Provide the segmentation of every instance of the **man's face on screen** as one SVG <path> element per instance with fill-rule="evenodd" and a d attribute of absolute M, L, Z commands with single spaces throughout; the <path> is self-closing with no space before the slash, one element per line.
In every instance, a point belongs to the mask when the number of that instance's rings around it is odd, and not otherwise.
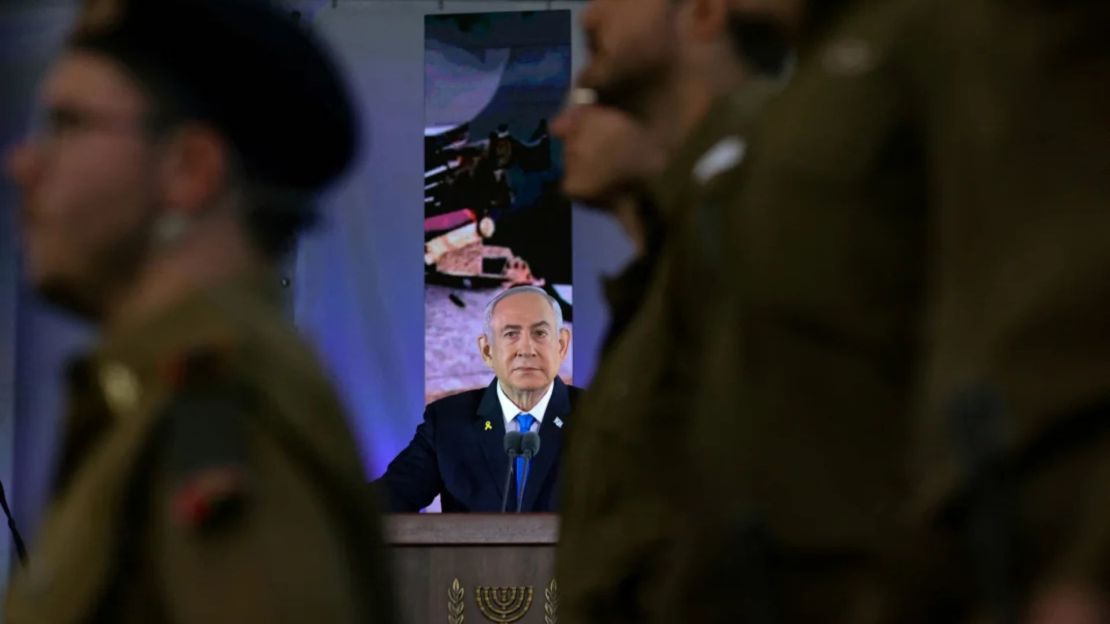
<path fill-rule="evenodd" d="M 513 392 L 530 392 L 545 389 L 554 379 L 569 349 L 570 331 L 558 328 L 554 312 L 547 298 L 535 292 L 526 292 L 505 298 L 497 303 L 493 310 L 490 335 L 478 338 L 483 359 L 506 389 Z"/>

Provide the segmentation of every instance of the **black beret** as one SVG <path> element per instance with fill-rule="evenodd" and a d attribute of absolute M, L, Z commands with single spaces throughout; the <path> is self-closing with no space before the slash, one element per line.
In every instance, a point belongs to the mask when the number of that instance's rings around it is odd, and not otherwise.
<path fill-rule="evenodd" d="M 87 0 L 69 42 L 71 48 L 92 50 L 111 56 L 133 71 L 141 83 L 145 77 L 155 79 L 170 90 L 186 116 L 210 123 L 232 143 L 249 175 L 259 181 L 290 190 L 315 191 L 341 174 L 357 153 L 359 133 L 357 117 L 345 83 L 324 45 L 296 20 L 262 0 Z"/>

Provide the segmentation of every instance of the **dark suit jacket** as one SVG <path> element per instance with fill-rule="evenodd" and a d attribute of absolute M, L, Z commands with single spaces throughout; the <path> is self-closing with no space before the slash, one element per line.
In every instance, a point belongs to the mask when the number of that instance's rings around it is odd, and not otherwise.
<path fill-rule="evenodd" d="M 443 512 L 500 512 L 508 466 L 508 458 L 503 447 L 505 424 L 494 380 L 487 388 L 468 391 L 438 400 L 429 405 L 412 441 L 389 465 L 386 472 L 376 483 L 385 498 L 387 508 L 394 512 L 416 512 L 430 504 L 440 494 Z M 563 434 L 573 405 L 581 391 L 556 378 L 554 389 L 539 431 L 541 442 L 540 450 L 532 462 L 524 492 L 522 511 L 537 512 L 553 512 L 558 510 L 557 493 Z M 515 509 L 515 476 L 509 494 L 509 507 Z"/>

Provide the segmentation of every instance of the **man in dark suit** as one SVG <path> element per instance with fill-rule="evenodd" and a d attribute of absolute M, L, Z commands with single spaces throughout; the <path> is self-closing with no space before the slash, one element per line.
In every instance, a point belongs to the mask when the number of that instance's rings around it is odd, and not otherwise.
<path fill-rule="evenodd" d="M 439 494 L 443 512 L 495 512 L 501 509 L 509 461 L 503 446 L 506 431 L 535 431 L 541 436 L 541 447 L 527 472 L 523 471 L 520 459 L 509 483 L 508 508 L 532 512 L 556 512 L 562 434 L 580 389 L 566 386 L 556 375 L 570 347 L 571 333 L 564 325 L 559 303 L 540 288 L 528 286 L 505 290 L 486 304 L 484 333 L 477 340 L 484 361 L 497 376 L 486 389 L 475 389 L 430 403 L 412 441 L 390 464 L 378 484 L 391 512 L 415 512 L 429 505 Z"/>

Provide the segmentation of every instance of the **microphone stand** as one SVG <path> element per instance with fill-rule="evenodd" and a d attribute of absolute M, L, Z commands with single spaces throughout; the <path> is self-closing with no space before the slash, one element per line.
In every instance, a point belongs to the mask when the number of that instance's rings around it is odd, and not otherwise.
<path fill-rule="evenodd" d="M 18 558 L 22 566 L 26 566 L 27 562 L 27 555 L 25 545 L 21 535 L 16 526 L 15 521 L 8 504 L 2 483 L 0 483 L 0 504 L 7 519 L 9 529 L 12 536 Z"/>
<path fill-rule="evenodd" d="M 526 488 L 531 461 L 539 451 L 540 445 L 540 440 L 539 435 L 535 432 L 527 432 L 522 435 L 520 447 L 521 454 L 525 459 L 520 490 L 518 496 L 516 512 L 520 513 L 522 508 L 524 492 Z"/>
<path fill-rule="evenodd" d="M 504 440 L 504 448 L 508 457 L 508 464 L 507 471 L 503 493 L 503 498 L 501 508 L 501 513 L 506 513 L 510 488 L 514 472 L 515 460 L 520 455 L 521 447 L 521 440 L 522 436 L 520 432 L 511 431 L 506 433 Z"/>

